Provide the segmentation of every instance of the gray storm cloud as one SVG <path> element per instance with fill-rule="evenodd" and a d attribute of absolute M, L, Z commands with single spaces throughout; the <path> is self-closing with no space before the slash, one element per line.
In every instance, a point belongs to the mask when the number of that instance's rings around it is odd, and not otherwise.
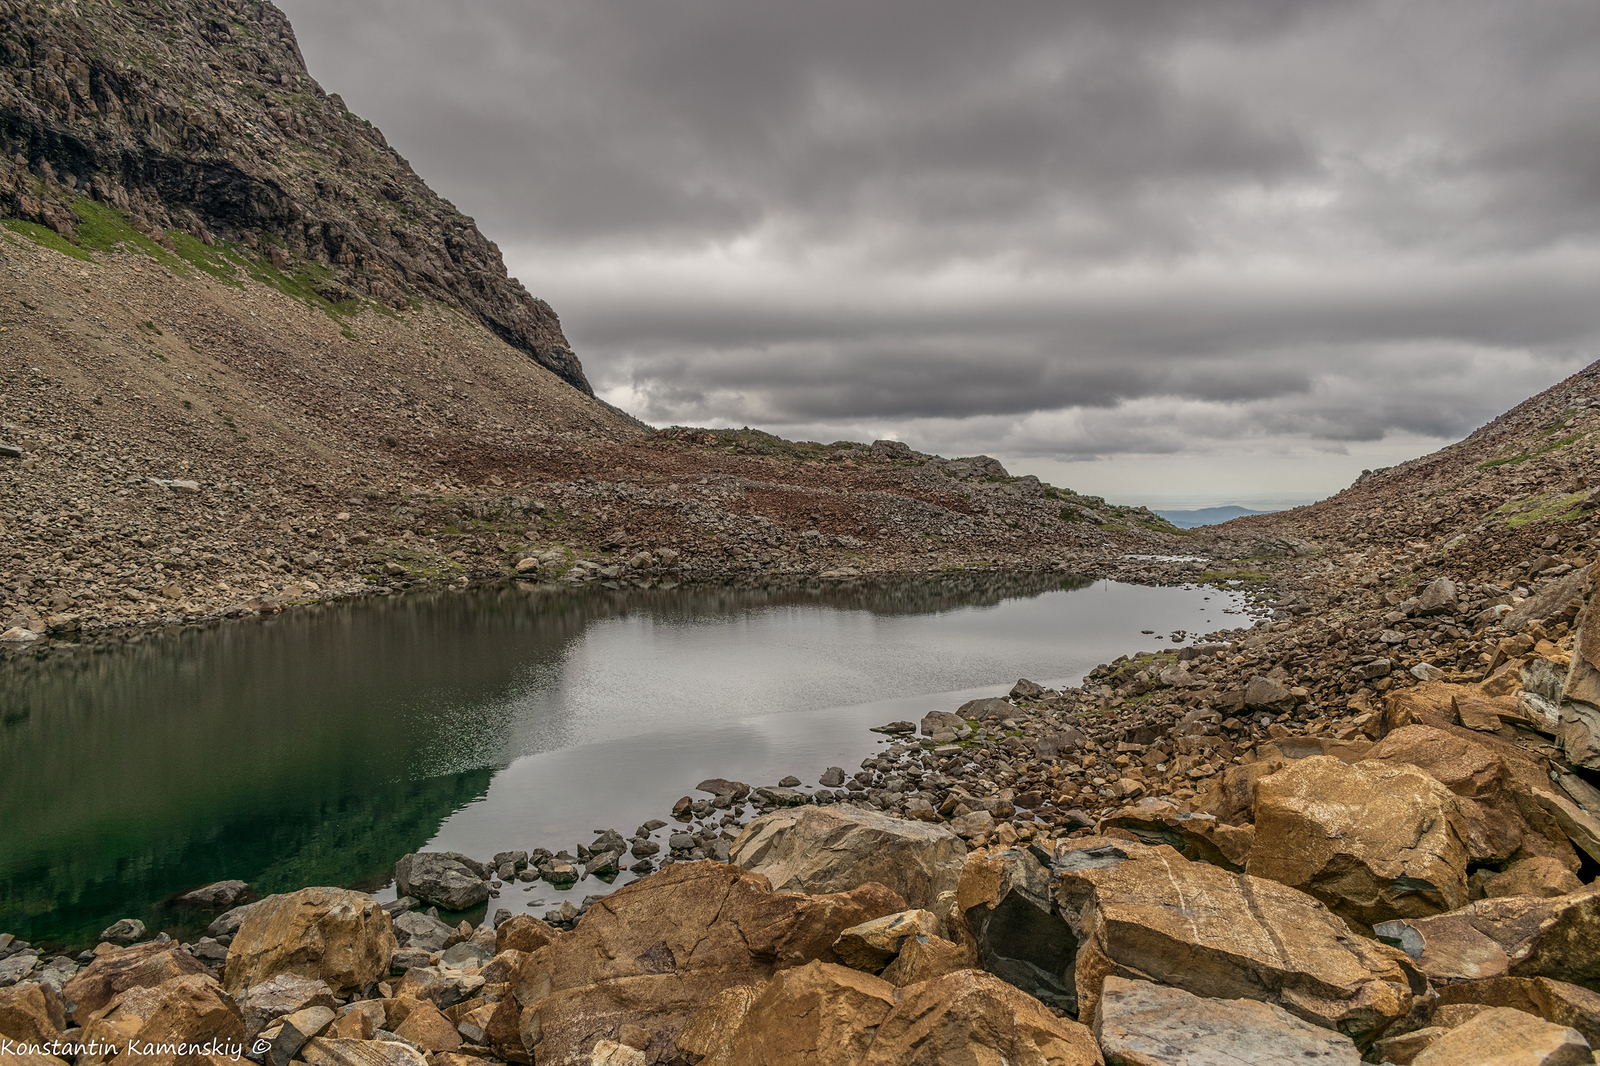
<path fill-rule="evenodd" d="M 1334 455 L 1348 442 L 1451 439 L 1599 355 L 1600 179 L 1600 7 L 1581 1 L 1332 0 L 1316 4 L 1206 0 L 978 5 L 937 0 L 750 5 L 723 0 L 488 0 L 446 5 L 420 0 L 283 0 L 316 77 L 380 127 L 428 181 L 479 221 L 529 288 L 553 302 L 601 393 L 652 422 L 730 422 L 824 437 L 893 433 L 924 447 L 1060 458 L 1300 447 Z"/>

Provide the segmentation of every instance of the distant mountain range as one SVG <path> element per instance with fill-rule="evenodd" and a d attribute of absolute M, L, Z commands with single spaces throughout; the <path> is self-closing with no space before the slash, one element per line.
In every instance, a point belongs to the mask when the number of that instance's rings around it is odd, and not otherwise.
<path fill-rule="evenodd" d="M 1229 505 L 1191 510 L 1155 510 L 1156 514 L 1170 522 L 1175 526 L 1185 529 L 1221 523 L 1243 516 L 1265 514 L 1275 512 L 1248 509 L 1240 506 Z"/>

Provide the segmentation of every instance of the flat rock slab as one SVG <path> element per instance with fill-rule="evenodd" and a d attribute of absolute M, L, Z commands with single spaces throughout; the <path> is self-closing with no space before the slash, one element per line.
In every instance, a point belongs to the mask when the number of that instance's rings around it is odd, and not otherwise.
<path fill-rule="evenodd" d="M 1462 1066 L 1468 1062 L 1476 1066 L 1583 1066 L 1596 1061 L 1587 1042 L 1575 1029 L 1549 1023 L 1522 1011 L 1508 1008 L 1492 1008 L 1446 1034 L 1430 1045 L 1413 1060 L 1414 1066 Z"/>
<path fill-rule="evenodd" d="M 1358 1066 L 1362 1056 L 1349 1038 L 1295 1017 L 1277 1006 L 1252 1000 L 1222 1000 L 1199 997 L 1176 988 L 1110 976 L 1105 982 L 1094 1033 L 1108 1062 L 1135 1066 Z"/>

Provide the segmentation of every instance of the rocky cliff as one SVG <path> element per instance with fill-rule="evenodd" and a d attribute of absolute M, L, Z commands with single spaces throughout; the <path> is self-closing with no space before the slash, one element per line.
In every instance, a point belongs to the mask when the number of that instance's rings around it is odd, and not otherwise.
<path fill-rule="evenodd" d="M 118 243 L 119 220 L 169 252 L 205 260 L 228 272 L 251 272 L 297 294 L 335 306 L 365 301 L 396 309 L 427 299 L 461 310 L 585 394 L 590 387 L 552 309 L 507 275 L 499 250 L 458 209 L 432 192 L 372 124 L 351 113 L 308 74 L 288 20 L 274 5 L 258 0 L 68 0 L 64 3 L 0 0 L 0 216 L 32 222 L 87 246 Z"/>

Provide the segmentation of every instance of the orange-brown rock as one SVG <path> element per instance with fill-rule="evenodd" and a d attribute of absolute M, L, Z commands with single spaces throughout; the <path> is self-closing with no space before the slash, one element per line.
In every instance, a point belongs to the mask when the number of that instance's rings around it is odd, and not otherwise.
<path fill-rule="evenodd" d="M 209 1054 L 190 1050 L 194 1045 L 243 1043 L 244 1027 L 239 1009 L 209 974 L 192 974 L 173 978 L 158 985 L 133 987 L 121 992 L 85 1025 L 82 1042 L 114 1048 L 120 1053 L 91 1052 L 78 1058 L 79 1066 L 96 1066 L 104 1062 L 137 1063 L 141 1066 L 219 1066 L 232 1061 L 224 1048 Z M 146 1050 L 138 1054 L 130 1044 Z"/>
<path fill-rule="evenodd" d="M 957 933 L 963 926 L 971 938 L 972 955 L 977 965 L 1054 1007 L 1070 1010 L 1076 1008 L 1073 971 L 1078 942 L 1055 908 L 1049 872 L 1029 850 L 1010 848 L 995 852 L 972 854 L 965 863 L 956 895 Z"/>
<path fill-rule="evenodd" d="M 1546 1022 L 1522 1011 L 1506 1008 L 1492 1008 L 1439 1038 L 1415 1057 L 1413 1066 L 1546 1066 L 1576 1066 L 1595 1062 L 1588 1044 L 1576 1030 Z"/>
<path fill-rule="evenodd" d="M 1239 827 L 1251 822 L 1253 815 L 1255 782 L 1283 768 L 1287 761 L 1280 759 L 1269 759 L 1241 765 L 1228 766 L 1223 773 L 1213 778 L 1205 791 L 1195 799 L 1194 806 L 1200 811 L 1211 814 L 1221 824 Z"/>
<path fill-rule="evenodd" d="M 765 874 L 777 891 L 832 893 L 847 891 L 868 882 L 878 882 L 899 894 L 913 907 L 934 909 L 942 892 L 955 890 L 966 850 L 960 839 L 945 826 L 926 824 L 848 807 L 803 806 L 761 816 L 750 823 L 731 848 L 731 861 L 744 869 Z"/>
<path fill-rule="evenodd" d="M 1279 883 L 1188 861 L 1172 849 L 1090 837 L 1068 842 L 1072 848 L 1057 855 L 1055 894 L 1062 914 L 1080 942 L 1074 969 L 1080 1020 L 1092 1025 L 1104 979 L 1109 975 L 1156 981 L 1211 999 L 1251 999 L 1276 1004 L 1295 1016 L 1346 1034 L 1362 1047 L 1408 1016 L 1428 986 L 1403 952 L 1356 935 L 1343 920 L 1314 898 Z"/>
<path fill-rule="evenodd" d="M 494 1054 L 506 1062 L 529 1065 L 532 1060 L 522 1042 L 520 1028 L 520 1008 L 514 996 L 506 993 L 497 1003 L 484 1031 L 485 1043 Z"/>
<path fill-rule="evenodd" d="M 532 952 L 549 943 L 561 935 L 561 931 L 546 923 L 529 915 L 515 915 L 502 923 L 495 931 L 495 951 L 497 955 L 509 950 Z"/>
<path fill-rule="evenodd" d="M 319 1037 L 308 1042 L 301 1050 L 301 1058 L 310 1066 L 427 1066 L 423 1053 L 407 1044 L 392 1040 L 360 1040 Z"/>
<path fill-rule="evenodd" d="M 898 956 L 904 943 L 920 934 L 925 939 L 938 934 L 939 924 L 933 913 L 924 910 L 909 910 L 879 917 L 844 930 L 832 946 L 839 963 L 868 973 L 879 974 Z"/>
<path fill-rule="evenodd" d="M 28 983 L 0 989 L 0 1036 L 21 1044 L 44 1044 L 54 1041 L 65 1026 L 64 1004 L 52 986 L 35 983 Z"/>
<path fill-rule="evenodd" d="M 623 1024 L 639 1025 L 649 1032 L 652 1062 L 665 1055 L 688 1018 L 719 992 L 738 985 L 754 985 L 781 970 L 815 960 L 834 961 L 831 945 L 845 928 L 907 908 L 903 899 L 879 885 L 867 884 L 850 892 L 813 897 L 773 892 L 766 878 L 728 865 L 708 861 L 678 864 L 618 890 L 592 905 L 575 929 L 529 955 L 514 991 L 523 1008 L 520 1026 L 524 1044 L 538 1063 L 580 1062 L 599 1039 L 613 1038 Z"/>
<path fill-rule="evenodd" d="M 1433 726 L 1412 724 L 1393 730 L 1369 752 L 1367 758 L 1374 761 L 1409 764 L 1423 770 L 1459 796 L 1478 799 L 1495 795 L 1504 789 L 1510 780 L 1510 769 L 1499 755 L 1483 744 Z"/>
<path fill-rule="evenodd" d="M 1600 883 L 1554 898 L 1524 896 L 1481 900 L 1450 914 L 1392 923 L 1392 934 L 1410 945 L 1418 966 L 1434 983 L 1481 980 L 1496 977 L 1547 977 L 1576 984 L 1592 984 L 1600 978 L 1600 904 Z"/>
<path fill-rule="evenodd" d="M 839 965 L 815 962 L 780 972 L 769 983 L 725 1048 L 719 1048 L 702 1066 L 850 1066 L 860 1063 L 874 1041 L 874 1033 L 895 1006 L 895 988 L 878 977 Z"/>
<path fill-rule="evenodd" d="M 0 1046 L 0 1066 L 68 1066 L 67 1061 L 34 1049 L 35 1045 L 19 1045 L 8 1051 Z"/>
<path fill-rule="evenodd" d="M 1389 733 L 1409 725 L 1421 725 L 1440 727 L 1456 725 L 1455 700 L 1456 693 L 1466 691 L 1464 687 L 1453 683 L 1433 681 L 1391 692 L 1384 701 L 1383 716 L 1385 737 Z"/>
<path fill-rule="evenodd" d="M 1577 876 L 1562 863 L 1553 858 L 1537 856 L 1516 861 L 1484 882 L 1484 895 L 1491 898 L 1520 896 L 1555 897 L 1577 891 L 1583 887 Z"/>
<path fill-rule="evenodd" d="M 1017 1066 L 1099 1066 L 1104 1060 L 1088 1027 L 1055 1016 L 1038 1001 L 994 976 L 978 970 L 968 969 L 903 988 L 893 1008 L 879 1025 L 861 1066 L 974 1066 L 1007 1063 Z"/>
<path fill-rule="evenodd" d="M 699 1009 L 677 1035 L 676 1044 L 679 1052 L 691 1056 L 702 1066 L 714 1055 L 725 1059 L 728 1047 L 767 986 L 765 981 L 759 985 L 740 985 L 725 989 L 714 996 Z"/>
<path fill-rule="evenodd" d="M 204 965 L 174 942 L 151 942 L 130 947 L 110 950 L 99 955 L 65 985 L 62 991 L 66 1017 L 82 1025 L 92 1013 L 102 1009 L 118 994 L 131 988 L 156 986 L 175 977 L 208 974 Z"/>
<path fill-rule="evenodd" d="M 919 935 L 909 938 L 902 946 L 896 958 L 879 976 L 897 987 L 903 987 L 940 977 L 960 970 L 974 968 L 976 964 L 974 953 L 966 947 L 936 936 Z"/>
<path fill-rule="evenodd" d="M 1256 783 L 1256 840 L 1249 857 L 1248 872 L 1307 892 L 1347 918 L 1370 924 L 1396 918 L 1439 914 L 1455 909 L 1467 902 L 1466 870 L 1468 853 L 1460 832 L 1457 798 L 1439 782 L 1415 767 L 1368 761 L 1351 766 L 1327 756 L 1299 760 Z"/>
<path fill-rule="evenodd" d="M 461 1038 L 454 1025 L 430 1003 L 420 1002 L 413 1005 L 395 1033 L 428 1051 L 456 1051 L 462 1044 Z"/>
<path fill-rule="evenodd" d="M 1152 846 L 1167 844 L 1192 861 L 1204 861 L 1235 872 L 1243 871 L 1254 842 L 1254 828 L 1229 825 L 1212 814 L 1186 812 L 1169 800 L 1144 800 L 1105 816 L 1098 824 L 1097 832 L 1105 836 L 1110 828 L 1128 832 L 1138 841 Z"/>
<path fill-rule="evenodd" d="M 336 994 L 358 990 L 386 976 L 397 945 L 389 915 L 367 894 L 336 888 L 311 888 L 267 898 L 254 906 L 235 935 L 226 960 L 224 981 L 230 995 L 242 996 L 251 986 L 287 972 L 324 981 Z"/>
<path fill-rule="evenodd" d="M 1475 1004 L 1521 1010 L 1550 1022 L 1576 1029 L 1594 1046 L 1600 1046 L 1600 994 L 1587 988 L 1548 978 L 1504 977 L 1439 986 L 1440 1008 L 1458 1004 Z"/>

